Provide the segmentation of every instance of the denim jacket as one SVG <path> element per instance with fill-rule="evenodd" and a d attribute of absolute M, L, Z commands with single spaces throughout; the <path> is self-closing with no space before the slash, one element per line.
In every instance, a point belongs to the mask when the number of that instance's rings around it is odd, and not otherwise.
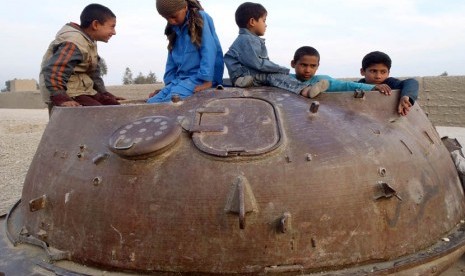
<path fill-rule="evenodd" d="M 253 76 L 257 74 L 266 73 L 264 74 L 277 73 L 288 74 L 290 69 L 279 65 L 269 60 L 267 50 L 265 44 L 265 40 L 254 34 L 245 28 L 240 28 L 238 36 L 224 56 L 224 61 L 228 71 L 231 81 L 234 83 L 237 78 L 242 76 L 251 75 Z"/>

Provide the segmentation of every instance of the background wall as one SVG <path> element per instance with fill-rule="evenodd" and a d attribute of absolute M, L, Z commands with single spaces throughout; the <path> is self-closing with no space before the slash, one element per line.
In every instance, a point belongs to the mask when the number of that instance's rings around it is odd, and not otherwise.
<path fill-rule="evenodd" d="M 465 127 L 465 76 L 450 76 L 446 77 L 428 77 L 418 78 L 420 85 L 419 97 L 418 101 L 423 109 L 428 115 L 431 121 L 436 125 Z"/>

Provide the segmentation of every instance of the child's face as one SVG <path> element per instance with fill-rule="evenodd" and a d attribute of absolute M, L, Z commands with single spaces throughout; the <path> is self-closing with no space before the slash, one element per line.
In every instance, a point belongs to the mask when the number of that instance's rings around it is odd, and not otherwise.
<path fill-rule="evenodd" d="M 248 26 L 248 30 L 258 36 L 262 36 L 265 34 L 267 26 L 266 23 L 266 19 L 267 15 L 266 14 L 257 20 L 256 20 L 253 18 L 251 18 L 249 23 Z"/>
<path fill-rule="evenodd" d="M 319 58 L 316 56 L 309 55 L 305 55 L 296 61 L 293 60 L 291 63 L 292 68 L 294 68 L 297 79 L 298 79 L 302 81 L 306 81 L 310 79 L 315 75 L 317 70 L 318 70 L 319 64 Z"/>
<path fill-rule="evenodd" d="M 184 23 L 187 12 L 187 4 L 186 7 L 180 10 L 169 16 L 165 17 L 164 17 L 168 22 L 168 24 L 173 25 L 180 26 Z"/>
<path fill-rule="evenodd" d="M 381 84 L 389 77 L 389 73 L 390 73 L 388 68 L 385 64 L 379 63 L 381 64 L 375 64 L 368 67 L 364 70 L 363 71 L 363 67 L 360 71 L 362 76 L 366 77 L 365 78 L 366 83 L 371 84 Z"/>
<path fill-rule="evenodd" d="M 115 26 L 116 28 L 116 18 L 108 18 L 103 24 L 99 23 L 96 19 L 94 22 L 92 26 L 93 26 L 93 31 L 91 37 L 95 40 L 97 41 L 108 42 L 110 38 L 114 35 L 116 35 Z"/>

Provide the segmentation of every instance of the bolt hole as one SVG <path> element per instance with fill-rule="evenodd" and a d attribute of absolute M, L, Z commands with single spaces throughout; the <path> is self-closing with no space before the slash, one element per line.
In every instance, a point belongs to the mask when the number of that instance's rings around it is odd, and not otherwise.
<path fill-rule="evenodd" d="M 97 185 L 101 184 L 102 180 L 102 178 L 100 177 L 95 177 L 92 181 L 94 186 L 99 186 Z"/>
<path fill-rule="evenodd" d="M 386 175 L 386 169 L 384 168 L 379 168 L 378 172 L 381 177 L 385 177 Z"/>

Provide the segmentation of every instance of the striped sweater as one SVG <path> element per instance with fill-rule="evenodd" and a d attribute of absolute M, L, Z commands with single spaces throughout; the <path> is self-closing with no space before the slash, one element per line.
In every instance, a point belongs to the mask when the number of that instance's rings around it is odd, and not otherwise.
<path fill-rule="evenodd" d="M 64 26 L 57 34 L 55 38 L 50 44 L 42 60 L 41 69 L 39 78 L 40 88 L 43 99 L 46 103 L 53 102 L 56 106 L 65 101 L 70 101 L 74 97 L 81 95 L 94 95 L 99 92 L 102 93 L 106 91 L 102 78 L 100 76 L 100 70 L 98 64 L 97 44 L 87 35 L 83 31 L 78 24 L 70 23 Z"/>

